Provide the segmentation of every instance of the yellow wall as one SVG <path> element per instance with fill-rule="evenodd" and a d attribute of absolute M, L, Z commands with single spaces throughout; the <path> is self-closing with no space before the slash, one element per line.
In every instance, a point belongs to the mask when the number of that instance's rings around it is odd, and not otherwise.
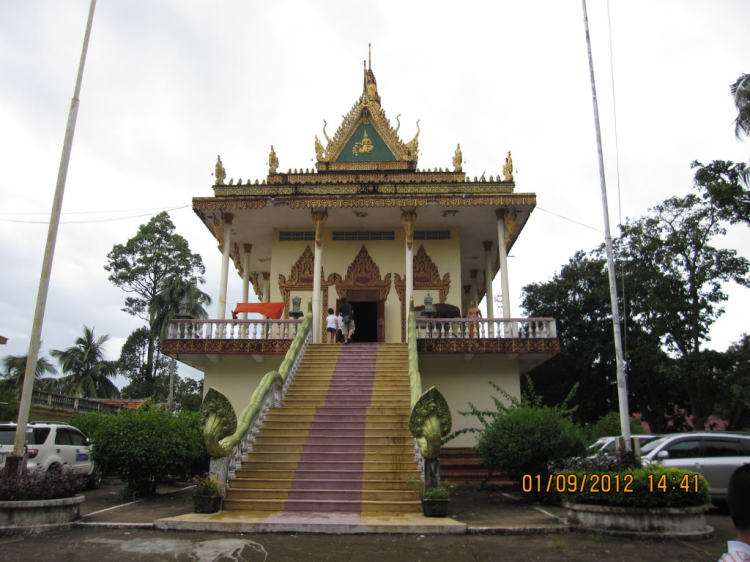
<path fill-rule="evenodd" d="M 207 360 L 204 381 L 204 395 L 211 387 L 215 387 L 230 400 L 238 417 L 248 404 L 253 393 L 258 386 L 263 376 L 270 371 L 278 370 L 285 355 L 264 355 L 265 362 L 259 364 L 249 355 L 221 355 L 217 365 Z"/>
<path fill-rule="evenodd" d="M 350 266 L 364 244 L 372 260 L 379 267 L 381 280 L 391 273 L 391 286 L 385 305 L 385 320 L 386 342 L 401 342 L 401 306 L 395 284 L 395 274 L 398 273 L 403 280 L 405 273 L 405 247 L 404 232 L 402 228 L 381 230 L 392 230 L 396 233 L 394 241 L 333 241 L 332 229 L 324 229 L 323 238 L 323 274 L 326 281 L 332 273 L 337 273 L 344 279 Z M 450 273 L 451 286 L 446 301 L 461 308 L 460 265 L 460 247 L 459 230 L 453 227 L 450 240 L 433 240 L 415 241 L 414 250 L 415 256 L 421 244 L 436 265 L 441 279 L 446 273 Z M 278 284 L 280 272 L 289 280 L 292 267 L 300 257 L 308 245 L 314 254 L 314 242 L 280 242 L 278 238 L 279 229 L 275 229 L 272 251 L 271 278 L 271 301 L 279 303 L 282 299 Z M 335 286 L 327 287 L 328 293 L 328 306 L 333 308 L 338 297 Z M 414 295 L 415 305 L 423 304 L 427 291 L 415 290 Z M 290 297 L 299 296 L 306 302 L 311 295 L 311 291 L 292 291 Z M 437 291 L 431 291 L 435 303 L 439 302 L 439 295 Z M 280 230 L 290 231 L 311 229 L 289 229 L 285 228 Z M 324 309 L 323 318 L 327 314 Z"/>
<path fill-rule="evenodd" d="M 480 428 L 482 424 L 473 416 L 462 416 L 458 411 L 469 411 L 469 401 L 481 411 L 486 410 L 496 411 L 492 396 L 507 402 L 488 382 L 492 381 L 515 398 L 520 398 L 520 383 L 518 361 L 502 355 L 474 355 L 470 361 L 466 361 L 464 355 L 430 354 L 420 354 L 419 359 L 419 367 L 422 378 L 422 390 L 425 391 L 434 385 L 448 401 L 452 417 L 452 431 L 469 427 Z M 476 443 L 476 434 L 468 433 L 460 436 L 447 443 L 446 447 L 473 447 Z"/>

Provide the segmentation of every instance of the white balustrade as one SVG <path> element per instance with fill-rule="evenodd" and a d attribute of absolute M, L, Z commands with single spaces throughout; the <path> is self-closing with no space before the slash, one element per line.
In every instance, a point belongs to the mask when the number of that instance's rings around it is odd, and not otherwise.
<path fill-rule="evenodd" d="M 417 318 L 417 339 L 456 339 L 479 338 L 497 339 L 510 338 L 557 338 L 555 319 L 549 318 L 503 319 L 473 319 L 457 318 L 431 319 Z"/>
<path fill-rule="evenodd" d="M 297 333 L 302 320 L 281 320 L 267 319 L 239 320 L 214 320 L 192 319 L 190 320 L 174 320 L 170 321 L 167 334 L 169 339 L 185 340 L 192 339 L 219 339 L 238 340 L 270 339 L 293 340 Z"/>

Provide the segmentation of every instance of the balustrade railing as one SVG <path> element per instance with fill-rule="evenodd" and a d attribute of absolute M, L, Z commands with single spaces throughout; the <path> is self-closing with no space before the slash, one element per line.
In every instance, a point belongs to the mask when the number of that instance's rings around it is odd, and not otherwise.
<path fill-rule="evenodd" d="M 48 407 L 54 409 L 73 413 L 76 412 L 90 412 L 95 411 L 112 412 L 116 412 L 124 408 L 94 400 L 60 395 L 34 389 L 32 395 L 35 405 Z"/>
<path fill-rule="evenodd" d="M 240 339 L 272 339 L 293 340 L 296 335 L 303 320 L 260 319 L 234 320 L 183 319 L 170 321 L 168 326 L 167 339 L 187 340 L 196 339 L 227 339 L 231 340 Z"/>
<path fill-rule="evenodd" d="M 417 327 L 417 339 L 473 338 L 488 338 L 492 339 L 513 338 L 557 338 L 555 318 L 501 319 L 483 319 L 448 318 L 432 319 L 418 318 L 416 323 Z"/>

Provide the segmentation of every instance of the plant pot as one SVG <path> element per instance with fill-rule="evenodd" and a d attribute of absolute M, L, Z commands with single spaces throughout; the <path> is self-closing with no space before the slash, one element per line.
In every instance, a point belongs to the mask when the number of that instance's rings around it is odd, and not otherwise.
<path fill-rule="evenodd" d="M 23 533 L 34 533 L 51 530 L 57 530 L 71 526 L 73 521 L 80 519 L 80 504 L 85 500 L 81 495 L 70 498 L 47 500 L 6 501 L 0 502 L 0 534 Z"/>
<path fill-rule="evenodd" d="M 193 495 L 194 511 L 196 513 L 215 513 L 219 511 L 221 507 L 223 498 L 221 495 Z"/>
<path fill-rule="evenodd" d="M 668 508 L 646 508 L 577 504 L 563 502 L 563 506 L 568 509 L 566 520 L 570 525 L 580 528 L 598 531 L 603 533 L 636 536 L 657 536 L 661 538 L 707 538 L 713 535 L 714 530 L 706 524 L 705 513 L 708 509 L 708 505 L 692 507 Z"/>
<path fill-rule="evenodd" d="M 427 517 L 446 517 L 448 513 L 448 509 L 450 501 L 449 499 L 422 499 L 423 514 Z"/>

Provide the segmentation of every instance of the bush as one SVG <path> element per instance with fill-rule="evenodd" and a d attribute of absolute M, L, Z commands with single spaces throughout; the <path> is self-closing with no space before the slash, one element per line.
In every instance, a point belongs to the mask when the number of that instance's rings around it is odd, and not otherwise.
<path fill-rule="evenodd" d="M 18 481 L 6 477 L 6 472 L 3 467 L 0 471 L 0 501 L 18 501 L 58 499 L 72 497 L 81 491 L 85 489 L 88 476 L 67 470 L 51 470 L 46 472 L 41 470 L 28 471 L 23 479 Z"/>
<path fill-rule="evenodd" d="M 572 503 L 643 508 L 700 506 L 710 503 L 710 487 L 704 477 L 688 470 L 650 466 L 622 472 L 609 471 L 595 472 L 571 470 L 562 472 L 558 475 L 563 477 L 559 487 L 557 477 L 554 485 L 556 489 L 567 488 L 561 494 L 563 500 Z"/>
<path fill-rule="evenodd" d="M 96 426 L 93 432 L 92 460 L 104 474 L 116 474 L 127 484 L 124 493 L 125 497 L 136 498 L 154 494 L 159 483 L 168 479 L 188 480 L 190 475 L 205 472 L 208 467 L 208 457 L 198 425 L 198 412 L 183 412 L 173 415 L 164 410 L 123 410 L 114 415 L 104 415 L 94 422 Z"/>
<path fill-rule="evenodd" d="M 587 439 L 589 445 L 593 444 L 596 440 L 602 437 L 618 436 L 622 434 L 620 423 L 620 414 L 617 412 L 611 412 L 601 418 L 596 422 L 590 425 L 585 428 Z M 630 417 L 630 431 L 632 435 L 644 434 L 645 432 L 642 427 L 641 421 L 634 417 Z"/>
<path fill-rule="evenodd" d="M 488 468 L 502 471 L 514 482 L 521 483 L 524 475 L 545 475 L 549 473 L 549 466 L 554 461 L 583 454 L 585 450 L 585 440 L 582 430 L 559 409 L 529 405 L 519 405 L 508 409 L 505 415 L 497 416 L 487 428 L 482 431 L 476 448 Z"/>
<path fill-rule="evenodd" d="M 103 421 L 117 414 L 109 412 L 91 412 L 87 413 L 77 413 L 72 416 L 69 421 L 69 424 L 83 432 L 85 436 L 94 442 L 96 441 L 96 434 Z"/>

